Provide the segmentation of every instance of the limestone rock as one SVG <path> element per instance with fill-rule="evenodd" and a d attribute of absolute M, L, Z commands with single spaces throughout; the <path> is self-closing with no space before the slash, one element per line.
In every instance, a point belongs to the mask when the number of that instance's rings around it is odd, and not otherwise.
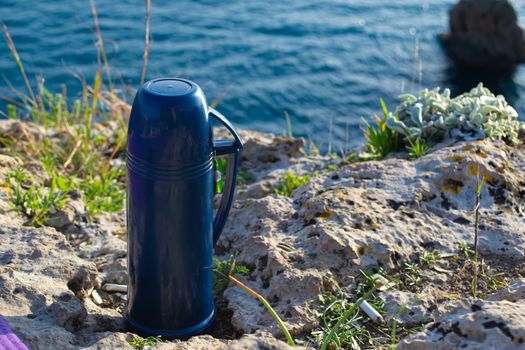
<path fill-rule="evenodd" d="M 525 35 L 523 30 L 519 27 L 516 12 L 507 0 L 460 0 L 458 4 L 450 11 L 449 16 L 450 33 L 440 35 L 450 57 L 459 64 L 475 68 L 480 68 L 501 71 L 509 71 L 517 64 L 525 62 Z"/>
<path fill-rule="evenodd" d="M 116 332 L 102 332 L 100 333 L 96 333 L 81 342 L 82 345 L 81 348 L 87 350 L 134 350 L 135 348 L 129 345 L 128 341 L 132 339 L 132 335 L 124 333 Z"/>
<path fill-rule="evenodd" d="M 250 267 L 249 276 L 237 276 L 268 300 L 296 338 L 304 338 L 318 326 L 319 308 L 318 295 L 326 291 L 353 290 L 361 269 L 377 265 L 388 270 L 402 268 L 406 262 L 416 262 L 424 249 L 442 253 L 457 253 L 459 242 L 472 241 L 474 220 L 472 212 L 475 202 L 477 172 L 483 179 L 479 232 L 481 254 L 509 264 L 521 264 L 525 257 L 525 145 L 511 147 L 496 141 L 457 142 L 449 141 L 434 146 L 431 153 L 415 161 L 397 158 L 348 164 L 326 157 L 308 156 L 303 152 L 304 141 L 253 132 L 242 131 L 246 144 L 241 162 L 244 178 L 239 185 L 232 211 L 216 248 L 216 254 L 223 258 L 238 252 L 238 263 Z M 41 228 L 23 227 L 24 217 L 9 209 L 7 193 L 0 187 L 0 303 L 0 312 L 19 336 L 32 349 L 48 349 L 50 343 L 61 349 L 129 349 L 125 323 L 121 315 L 125 302 L 125 294 L 103 291 L 102 283 L 127 284 L 126 263 L 125 212 L 101 215 L 95 222 L 83 222 L 76 214 L 72 223 L 60 227 L 61 233 L 50 227 Z M 231 284 L 224 293 L 234 332 L 247 334 L 238 340 L 215 339 L 209 336 L 194 337 L 188 341 L 157 344 L 158 348 L 200 349 L 254 348 L 287 349 L 280 328 L 255 298 Z M 459 313 L 456 303 L 446 304 L 439 287 L 452 279 L 449 274 L 429 269 L 421 274 L 430 282 L 420 294 L 429 297 L 407 309 L 405 323 L 427 322 L 438 318 L 467 320 L 473 312 Z M 506 300 L 521 300 L 523 281 L 515 280 L 483 304 L 483 313 L 497 324 L 493 328 L 473 323 L 490 340 L 501 331 L 499 322 L 504 322 L 511 331 L 515 341 L 519 341 L 523 303 L 509 304 Z M 300 175 L 316 173 L 307 185 L 295 189 L 289 197 L 276 195 L 273 190 L 288 170 Z M 413 295 L 392 290 L 384 293 L 387 320 Z M 44 131 L 10 122 L 0 122 L 0 129 L 40 137 Z M 21 164 L 16 158 L 0 157 L 0 175 Z M 416 344 L 435 341 L 424 337 L 435 331 L 425 331 Z M 336 170 L 326 171 L 329 165 L 336 165 Z M 446 338 L 454 337 L 454 327 Z M 462 335 L 470 332 L 465 325 Z M 77 215 L 83 209 L 75 208 Z"/>
<path fill-rule="evenodd" d="M 395 317 L 399 323 L 400 322 L 407 325 L 414 325 L 422 323 L 426 323 L 432 320 L 433 313 L 431 308 L 432 304 L 427 296 L 409 292 L 396 290 L 387 290 L 379 294 L 379 296 L 385 303 L 384 310 L 386 314 L 385 321 L 391 323 Z"/>
<path fill-rule="evenodd" d="M 76 212 L 73 206 L 66 203 L 61 210 L 50 216 L 49 219 L 45 223 L 45 225 L 59 229 L 70 225 L 74 223 L 75 216 Z"/>
<path fill-rule="evenodd" d="M 293 192 L 292 197 L 285 197 L 272 194 L 257 198 L 237 198 L 224 232 L 218 243 L 217 251 L 224 253 L 239 252 L 238 261 L 252 268 L 251 276 L 242 280 L 270 301 L 292 333 L 298 334 L 310 331 L 317 326 L 318 316 L 317 295 L 333 282 L 342 287 L 350 287 L 359 270 L 371 266 L 382 266 L 388 269 L 398 268 L 425 249 L 446 253 L 455 253 L 460 243 L 472 240 L 473 230 L 472 208 L 475 204 L 477 163 L 485 183 L 482 188 L 481 214 L 479 246 L 482 253 L 519 263 L 524 259 L 525 237 L 524 197 L 525 155 L 521 149 L 509 147 L 502 142 L 483 141 L 436 145 L 432 153 L 415 161 L 395 159 L 357 163 L 343 166 L 331 173 L 321 172 L 306 185 Z M 280 334 L 280 330 L 256 300 L 234 286 L 230 286 L 224 293 L 233 312 L 232 323 L 235 328 L 247 333 L 260 329 Z M 441 283 L 446 282 L 446 276 L 441 275 Z"/>
<path fill-rule="evenodd" d="M 224 350 L 231 341 L 217 339 L 209 335 L 202 335 L 193 337 L 186 341 L 182 341 L 176 340 L 172 342 L 161 343 L 154 346 L 149 349 L 153 350 L 170 350 L 174 349 L 185 350 Z"/>
<path fill-rule="evenodd" d="M 0 270 L 0 312 L 21 339 L 32 349 L 48 349 L 50 344 L 62 344 L 64 349 L 73 348 L 74 336 L 73 332 L 79 330 L 88 315 L 81 299 L 86 294 L 86 290 L 97 284 L 97 273 L 93 264 L 78 258 L 66 241 L 63 235 L 50 228 L 34 228 L 26 227 L 18 228 L 1 226 L 0 237 L 3 243 L 0 247 L 0 256 L 4 257 Z"/>
<path fill-rule="evenodd" d="M 484 301 L 478 301 L 460 309 L 437 322 L 430 324 L 421 332 L 412 335 L 400 342 L 398 346 L 398 350 L 415 350 L 484 349 L 525 349 L 525 303 L 511 303 L 507 301 L 496 302 Z"/>
<path fill-rule="evenodd" d="M 242 350 L 246 349 L 261 350 L 290 350 L 294 349 L 299 350 L 306 350 L 306 348 L 300 346 L 293 348 L 286 343 L 271 336 L 270 334 L 261 332 L 256 333 L 243 336 L 242 338 L 236 341 L 232 342 L 229 346 L 224 349 L 229 350 Z"/>

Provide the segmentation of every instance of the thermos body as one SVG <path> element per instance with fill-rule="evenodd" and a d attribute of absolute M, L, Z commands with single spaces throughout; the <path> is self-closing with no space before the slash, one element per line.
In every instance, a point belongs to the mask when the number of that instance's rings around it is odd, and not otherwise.
<path fill-rule="evenodd" d="M 243 143 L 224 117 L 208 107 L 203 93 L 195 83 L 180 79 L 158 79 L 144 84 L 137 93 L 129 120 L 127 162 L 128 178 L 127 217 L 128 241 L 128 301 L 126 317 L 131 326 L 139 332 L 148 335 L 162 335 L 168 337 L 187 337 L 204 331 L 213 321 L 215 314 L 212 283 L 212 258 L 214 242 L 220 233 L 232 202 L 239 150 Z M 214 153 L 230 154 L 227 174 L 232 182 L 225 189 L 219 210 L 214 219 L 213 212 L 213 184 L 214 178 L 213 159 Z M 211 117 L 216 117 L 233 132 L 235 140 L 213 141 Z"/>

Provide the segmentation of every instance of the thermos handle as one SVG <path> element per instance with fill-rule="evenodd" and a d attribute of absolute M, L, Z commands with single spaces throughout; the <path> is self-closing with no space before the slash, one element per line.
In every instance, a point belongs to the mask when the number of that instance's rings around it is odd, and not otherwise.
<path fill-rule="evenodd" d="M 225 174 L 225 181 L 221 201 L 214 220 L 213 227 L 213 244 L 216 244 L 224 227 L 228 214 L 232 205 L 234 195 L 235 185 L 238 170 L 240 149 L 243 147 L 243 142 L 233 126 L 224 116 L 213 108 L 209 107 L 209 115 L 220 121 L 229 131 L 234 136 L 234 140 L 217 140 L 213 142 L 214 151 L 216 155 L 227 155 Z"/>

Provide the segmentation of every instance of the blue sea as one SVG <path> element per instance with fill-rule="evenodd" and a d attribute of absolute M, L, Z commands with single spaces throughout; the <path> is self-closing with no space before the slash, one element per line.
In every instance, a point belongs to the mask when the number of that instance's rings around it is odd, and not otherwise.
<path fill-rule="evenodd" d="M 455 0 L 320 0 L 316 1 L 286 0 L 276 1 L 152 0 L 151 31 L 151 51 L 147 77 L 177 76 L 191 79 L 201 85 L 209 101 L 220 100 L 218 108 L 239 127 L 282 134 L 286 132 L 285 111 L 290 115 L 294 135 L 308 138 L 326 150 L 331 139 L 333 151 L 362 142 L 361 117 L 367 117 L 379 112 L 379 97 L 383 98 L 392 109 L 396 106 L 398 94 L 437 86 L 450 88 L 457 94 L 477 84 L 479 78 L 457 71 L 444 54 L 437 37 L 438 33 L 447 30 L 448 22 L 447 12 L 454 4 Z M 64 83 L 71 98 L 79 92 L 81 86 L 74 74 L 82 75 L 88 82 L 92 81 L 97 67 L 96 41 L 89 0 L 0 0 L 0 20 L 7 24 L 30 78 L 42 75 L 48 88 L 58 92 Z M 134 91 L 140 80 L 144 42 L 145 1 L 121 0 L 117 1 L 95 0 L 105 47 L 109 58 L 113 80 Z M 525 65 L 511 77 L 492 79 L 486 82 L 496 93 L 503 93 L 521 114 L 525 114 Z M 23 81 L 6 44 L 0 43 L 0 94 L 9 94 L 7 80 L 16 88 L 24 89 Z M 521 26 L 525 26 L 525 2 L 514 0 L 513 4 L 519 13 Z"/>

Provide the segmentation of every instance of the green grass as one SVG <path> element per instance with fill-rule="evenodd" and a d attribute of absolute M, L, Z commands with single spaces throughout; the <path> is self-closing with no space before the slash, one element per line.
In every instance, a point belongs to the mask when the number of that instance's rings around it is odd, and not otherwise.
<path fill-rule="evenodd" d="M 6 107 L 7 113 L 0 112 L 8 118 L 22 121 L 15 132 L 4 132 L 0 137 L 3 153 L 20 158 L 24 162 L 39 160 L 43 165 L 48 177 L 55 179 L 51 186 L 41 188 L 33 184 L 29 184 L 29 188 L 12 188 L 12 199 L 16 208 L 30 218 L 35 224 L 40 226 L 46 222 L 45 218 L 60 206 L 68 192 L 74 190 L 82 192 L 89 219 L 94 219 L 98 213 L 105 211 L 118 211 L 123 209 L 124 204 L 125 186 L 123 165 L 116 165 L 111 162 L 115 158 L 122 157 L 126 149 L 127 129 L 125 102 L 126 98 L 121 92 L 113 89 L 98 27 L 96 31 L 99 42 L 99 53 L 104 59 L 107 81 L 103 78 L 101 65 L 95 75 L 91 85 L 82 79 L 83 88 L 79 97 L 72 100 L 68 99 L 66 88 L 60 93 L 52 93 L 44 86 L 43 79 L 37 79 L 35 92 L 27 77 L 22 61 L 12 40 L 7 26 L 1 25 L 4 37 L 26 85 L 27 92 L 15 91 L 18 98 Z M 92 7 L 95 23 L 98 23 L 93 2 Z M 35 128 L 40 130 L 34 133 Z"/>
<path fill-rule="evenodd" d="M 387 126 L 387 119 L 392 118 L 382 98 L 380 101 L 383 113 L 383 117 L 381 118 L 377 116 L 374 117 L 376 125 L 372 125 L 363 119 L 366 128 L 363 131 L 366 138 L 366 143 L 368 151 L 375 157 L 379 159 L 386 157 L 389 153 L 399 151 L 400 147 L 400 141 L 399 134 Z"/>
<path fill-rule="evenodd" d="M 80 188 L 84 193 L 85 197 L 84 200 L 88 214 L 91 218 L 99 212 L 117 212 L 123 208 L 125 197 L 125 190 L 124 181 L 125 173 L 123 168 L 116 169 L 102 170 L 101 173 L 94 176 L 90 174 L 80 182 Z"/>
<path fill-rule="evenodd" d="M 221 295 L 228 286 L 230 282 L 228 278 L 228 274 L 231 268 L 232 264 L 235 259 L 235 255 L 231 255 L 228 260 L 220 260 L 214 257 L 213 260 L 215 266 L 213 272 L 213 285 L 214 291 L 216 295 Z M 235 274 L 248 275 L 250 271 L 246 266 L 235 264 L 233 272 Z"/>
<path fill-rule="evenodd" d="M 32 186 L 27 189 L 23 189 L 21 185 L 18 183 L 9 189 L 10 195 L 10 204 L 14 209 L 30 218 L 32 224 L 39 227 L 44 226 L 47 221 L 62 208 L 67 201 L 66 192 L 52 188 L 37 188 Z"/>
<path fill-rule="evenodd" d="M 153 346 L 157 344 L 161 343 L 164 341 L 159 337 L 161 336 L 150 336 L 146 338 L 143 338 L 135 336 L 132 340 L 128 342 L 130 345 L 136 349 L 141 350 L 148 346 Z"/>
<path fill-rule="evenodd" d="M 464 241 L 463 241 L 459 243 L 458 248 L 458 249 L 462 255 L 466 258 L 468 258 L 473 255 L 474 255 L 474 250 L 470 247 L 468 243 Z"/>
<path fill-rule="evenodd" d="M 409 137 L 408 139 L 409 145 L 405 147 L 408 149 L 408 155 L 411 160 L 414 160 L 420 158 L 428 153 L 431 148 L 432 147 L 428 144 L 420 137 L 413 139 Z"/>
<path fill-rule="evenodd" d="M 419 284 L 420 284 L 421 280 L 420 275 L 420 268 L 418 264 L 405 263 L 404 266 L 404 271 L 405 283 L 409 286 L 415 286 Z"/>
<path fill-rule="evenodd" d="M 324 169 L 326 173 L 327 172 L 330 172 L 338 170 L 340 168 L 336 165 L 329 165 L 328 167 Z"/>
<path fill-rule="evenodd" d="M 355 303 L 351 303 L 347 294 L 341 292 L 337 296 L 329 292 L 319 296 L 319 300 L 322 312 L 320 323 L 320 330 L 313 332 L 312 334 L 318 343 L 322 344 L 325 339 L 332 333 L 331 338 L 326 346 L 329 349 L 348 349 L 363 345 L 366 339 L 371 337 L 371 334 L 363 327 L 357 324 L 362 318 L 355 308 L 351 310 Z M 340 322 L 339 328 L 332 332 L 334 327 L 350 309 L 351 311 L 345 319 Z"/>
<path fill-rule="evenodd" d="M 276 194 L 290 197 L 293 191 L 298 188 L 305 185 L 310 181 L 311 177 L 310 175 L 299 176 L 295 174 L 290 171 L 288 171 L 283 178 L 277 187 L 274 191 Z"/>
<path fill-rule="evenodd" d="M 430 267 L 434 266 L 436 262 L 440 260 L 442 258 L 440 254 L 437 252 L 429 251 L 425 250 L 420 258 L 421 262 L 429 267 Z"/>
<path fill-rule="evenodd" d="M 117 127 L 104 137 L 93 130 L 91 124 L 93 111 L 96 107 L 97 96 L 88 97 L 87 92 L 84 101 L 76 100 L 69 110 L 65 98 L 60 94 L 53 95 L 43 88 L 36 108 L 29 104 L 23 108 L 12 107 L 17 115 L 21 115 L 27 121 L 20 127 L 25 131 L 17 135 L 3 134 L 2 138 L 6 146 L 3 150 L 7 154 L 19 157 L 25 162 L 40 160 L 47 174 L 59 182 L 55 187 L 67 191 L 75 189 L 84 193 L 84 202 L 90 219 L 94 219 L 99 212 L 115 212 L 123 209 L 125 192 L 124 166 L 111 166 L 111 159 L 123 153 L 125 148 L 125 127 Z M 33 189 L 28 193 L 18 191 L 15 195 L 15 200 L 21 200 L 24 195 L 37 196 L 34 201 L 17 202 L 17 207 L 29 216 L 39 225 L 43 224 L 42 215 L 33 213 L 43 213 L 29 206 L 33 205 L 38 207 L 40 202 L 44 206 L 50 201 L 55 201 L 56 196 L 54 189 L 44 190 Z M 27 131 L 31 123 L 45 130 L 52 128 L 57 131 L 56 137 L 36 137 Z M 118 117 L 107 115 L 100 110 L 96 117 L 103 123 L 112 118 L 115 122 Z M 49 198 L 44 193 L 49 193 Z"/>

